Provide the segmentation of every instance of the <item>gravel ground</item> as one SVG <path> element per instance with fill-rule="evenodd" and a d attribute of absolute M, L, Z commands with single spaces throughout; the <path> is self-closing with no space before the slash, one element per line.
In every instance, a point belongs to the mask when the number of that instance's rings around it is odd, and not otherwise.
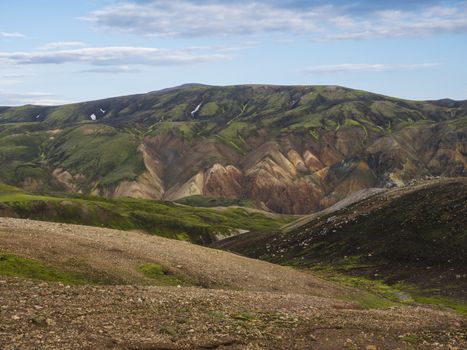
<path fill-rule="evenodd" d="M 0 283 L 0 346 L 4 349 L 214 349 L 317 349 L 364 348 L 373 345 L 380 349 L 409 348 L 405 345 L 416 342 L 419 349 L 448 349 L 453 346 L 465 346 L 465 320 L 453 315 L 423 308 L 408 307 L 379 310 L 360 310 L 350 303 L 324 298 L 295 294 L 215 290 L 195 288 L 118 286 L 72 286 L 15 279 L 2 279 Z"/>
<path fill-rule="evenodd" d="M 294 269 L 240 256 L 235 254 L 196 245 L 189 243 L 141 233 L 74 225 L 7 218 L 0 218 L 0 250 L 39 260 L 47 265 L 68 269 L 73 271 L 81 269 L 87 273 L 106 276 L 107 280 L 118 282 L 122 284 L 133 283 L 144 283 L 144 276 L 137 271 L 137 267 L 144 263 L 157 263 L 183 280 L 190 284 L 207 288 L 224 288 L 242 290 L 303 293 L 324 296 L 341 296 L 347 292 L 344 288 Z"/>
<path fill-rule="evenodd" d="M 70 258 L 81 259 L 97 270 L 105 270 L 107 274 L 127 283 L 147 283 L 135 270 L 135 266 L 145 261 L 154 261 L 174 269 L 191 280 L 196 287 L 169 287 L 134 285 L 96 285 L 74 286 L 15 278 L 0 277 L 0 349 L 259 349 L 461 349 L 467 346 L 466 319 L 449 312 L 421 307 L 405 306 L 373 310 L 362 309 L 350 299 L 356 292 L 290 269 L 186 243 L 136 233 L 86 227 L 11 219 L 0 219 L 0 250 L 36 259 L 54 266 L 60 266 Z"/>

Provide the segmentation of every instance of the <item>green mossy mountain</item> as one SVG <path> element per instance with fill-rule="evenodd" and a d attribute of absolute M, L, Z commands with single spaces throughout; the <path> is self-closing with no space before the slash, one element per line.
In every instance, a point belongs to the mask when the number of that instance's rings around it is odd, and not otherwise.
<path fill-rule="evenodd" d="M 281 86 L 251 85 L 218 87 L 192 84 L 150 93 L 53 107 L 36 106 L 0 107 L 0 181 L 32 191 L 56 191 L 97 195 L 108 197 L 128 197 L 174 201 L 186 197 L 203 196 L 245 201 L 256 207 L 282 213 L 304 214 L 323 209 L 352 193 L 365 188 L 401 185 L 413 179 L 428 176 L 465 176 L 467 160 L 467 102 L 447 100 L 433 101 L 408 101 L 336 86 Z"/>

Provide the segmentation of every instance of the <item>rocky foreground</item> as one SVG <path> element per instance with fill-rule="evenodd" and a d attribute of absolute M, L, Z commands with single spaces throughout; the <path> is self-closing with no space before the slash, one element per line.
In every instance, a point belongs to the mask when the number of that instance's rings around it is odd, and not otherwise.
<path fill-rule="evenodd" d="M 0 349 L 275 349 L 461 349 L 467 346 L 467 319 L 452 312 L 420 306 L 398 304 L 369 309 L 361 300 L 371 297 L 365 292 L 324 281 L 310 274 L 216 250 L 145 234 L 81 226 L 1 218 L 0 224 L 0 260 L 15 256 L 35 261 L 42 266 L 69 274 L 80 273 L 81 278 L 90 278 L 92 282 L 79 285 L 14 277 L 0 276 Z M 138 265 L 150 263 L 161 265 L 168 274 L 159 280 L 149 278 L 139 272 Z M 166 279 L 180 281 L 172 286 L 160 286 Z"/>
<path fill-rule="evenodd" d="M 460 317 L 442 312 L 419 307 L 398 307 L 381 310 L 363 310 L 348 302 L 297 294 L 278 294 L 262 292 L 247 292 L 169 287 L 105 286 L 71 286 L 14 279 L 1 279 L 0 284 L 0 348 L 5 349 L 347 349 L 460 349 L 466 346 L 466 323 Z"/>

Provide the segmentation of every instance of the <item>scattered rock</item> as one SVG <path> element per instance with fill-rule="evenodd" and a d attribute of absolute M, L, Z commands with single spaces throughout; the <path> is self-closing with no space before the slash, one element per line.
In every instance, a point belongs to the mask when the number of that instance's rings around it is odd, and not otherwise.
<path fill-rule="evenodd" d="M 40 326 L 45 326 L 46 324 L 45 318 L 36 316 L 31 318 L 31 322 L 35 325 Z"/>

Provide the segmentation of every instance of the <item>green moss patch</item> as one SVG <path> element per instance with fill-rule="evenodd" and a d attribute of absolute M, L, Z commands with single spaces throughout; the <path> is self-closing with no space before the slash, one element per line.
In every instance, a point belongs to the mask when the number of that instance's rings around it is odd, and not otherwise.
<path fill-rule="evenodd" d="M 445 308 L 449 308 L 462 315 L 467 316 L 467 302 L 462 301 L 447 297 L 435 296 L 426 296 L 415 293 L 411 295 L 415 301 L 419 303 L 434 305 L 439 306 Z"/>
<path fill-rule="evenodd" d="M 147 263 L 138 267 L 137 270 L 141 273 L 146 277 L 154 281 L 154 284 L 158 285 L 169 286 L 174 286 L 182 284 L 182 281 L 158 264 L 152 263 Z"/>
<path fill-rule="evenodd" d="M 462 315 L 467 316 L 467 303 L 462 300 L 441 296 L 426 295 L 421 289 L 414 285 L 399 283 L 393 285 L 389 285 L 380 280 L 374 280 L 361 276 L 351 276 L 339 273 L 332 266 L 321 266 L 313 268 L 314 273 L 325 279 L 356 288 L 365 292 L 354 299 L 364 308 L 372 309 L 375 308 L 387 308 L 401 303 L 406 304 L 420 303 L 437 306 L 450 309 Z"/>
<path fill-rule="evenodd" d="M 331 266 L 322 266 L 322 265 L 313 269 L 314 273 L 325 279 L 358 289 L 363 292 L 353 297 L 353 301 L 356 301 L 361 307 L 366 309 L 385 308 L 397 305 L 399 303 L 411 302 L 412 298 L 406 298 L 404 293 L 397 289 L 387 285 L 379 280 L 372 280 L 362 277 L 349 276 L 336 272 Z"/>
<path fill-rule="evenodd" d="M 254 314 L 250 312 L 241 312 L 230 316 L 234 319 L 242 321 L 253 321 L 257 319 L 257 316 Z"/>
<path fill-rule="evenodd" d="M 60 271 L 56 269 L 42 265 L 42 264 L 34 260 L 21 257 L 8 253 L 0 252 L 0 275 L 3 276 L 28 278 L 54 282 L 59 282 L 67 284 L 87 284 L 92 283 L 84 277 L 76 274 Z"/>

